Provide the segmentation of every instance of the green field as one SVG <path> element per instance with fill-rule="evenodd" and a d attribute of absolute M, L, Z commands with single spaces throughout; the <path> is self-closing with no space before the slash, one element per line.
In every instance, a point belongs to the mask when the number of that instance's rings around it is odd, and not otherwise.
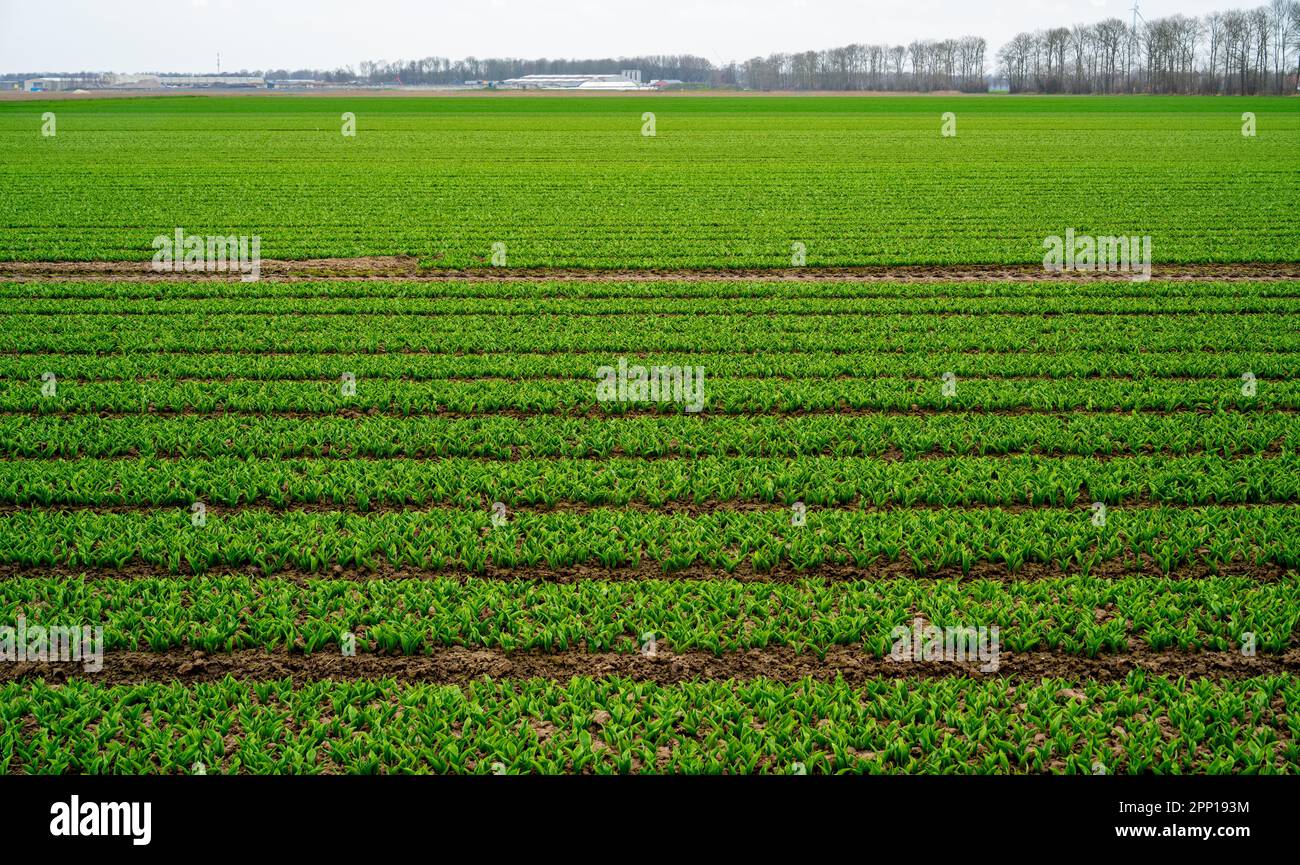
<path fill-rule="evenodd" d="M 1065 233 L 1151 236 L 1155 262 L 1299 261 L 1300 111 L 1286 98 L 650 97 L 602 98 L 397 98 L 191 97 L 0 103 L 0 260 L 148 259 L 151 239 L 180 227 L 193 234 L 260 235 L 267 259 L 406 254 L 439 268 L 486 267 L 493 243 L 506 243 L 510 267 L 704 268 L 789 266 L 793 242 L 805 243 L 808 266 L 1042 261 L 1044 237 Z M 941 114 L 957 114 L 957 137 L 940 137 Z M 1241 136 L 1241 114 L 1257 114 L 1257 137 Z M 41 137 L 41 114 L 57 116 L 57 136 Z M 356 114 L 356 136 L 342 136 L 342 113 Z M 642 137 L 642 114 L 655 113 L 655 137 Z"/>
<path fill-rule="evenodd" d="M 87 686 L 0 688 L 0 711 L 7 722 L 31 718 L 38 732 L 29 737 L 0 733 L 7 770 L 39 765 L 55 771 L 187 773 L 199 761 L 211 772 L 298 773 L 306 767 L 329 772 L 472 772 L 485 773 L 636 772 L 1053 772 L 1269 772 L 1279 759 L 1296 765 L 1295 720 L 1278 709 L 1300 700 L 1294 677 L 1274 677 L 1216 685 L 1137 676 L 1126 682 L 1070 689 L 1064 681 L 1014 684 L 952 680 L 921 682 L 880 681 L 857 690 L 843 684 L 758 682 L 736 686 L 713 682 L 665 686 L 626 680 L 470 684 L 464 688 L 366 683 L 315 683 L 295 689 L 289 681 L 250 684 L 156 685 L 102 689 Z M 1116 727 L 1125 729 L 1123 749 L 1114 744 Z"/>
<path fill-rule="evenodd" d="M 103 670 L 71 662 L 0 662 L 0 771 L 15 773 L 265 772 L 320 773 L 1295 773 L 1300 770 L 1300 281 L 1288 278 L 925 281 L 818 275 L 819 265 L 1038 263 L 1048 234 L 1151 234 L 1157 262 L 1300 263 L 1300 116 L 1291 100 L 1202 98 L 618 98 L 176 98 L 0 103 L 0 261 L 148 260 L 154 234 L 260 234 L 268 259 L 413 254 L 429 272 L 412 278 L 93 278 L 0 268 L 0 627 L 102 626 Z M 701 369 L 701 410 L 644 394 L 611 401 L 598 390 L 599 369 L 620 364 Z M 1001 664 L 896 655 L 900 627 L 995 632 Z M 788 268 L 792 241 L 808 245 L 802 279 L 726 278 L 717 268 Z M 497 240 L 510 247 L 503 281 L 438 271 L 482 267 Z M 531 268 L 702 271 L 563 279 Z M 1258 112 L 1259 137 L 1240 136 L 1240 112 Z M 940 138 L 939 115 L 958 112 L 959 136 Z M 357 137 L 339 135 L 340 112 L 357 112 Z M 641 111 L 657 112 L 657 137 L 640 136 Z M 58 113 L 58 136 L 39 136 L 44 110 Z"/>

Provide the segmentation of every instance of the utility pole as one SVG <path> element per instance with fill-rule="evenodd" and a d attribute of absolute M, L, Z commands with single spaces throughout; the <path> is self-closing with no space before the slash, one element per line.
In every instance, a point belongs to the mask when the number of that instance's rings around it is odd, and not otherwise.
<path fill-rule="evenodd" d="M 221 73 L 221 65 L 220 54 L 218 51 L 216 57 L 217 74 L 220 75 Z"/>

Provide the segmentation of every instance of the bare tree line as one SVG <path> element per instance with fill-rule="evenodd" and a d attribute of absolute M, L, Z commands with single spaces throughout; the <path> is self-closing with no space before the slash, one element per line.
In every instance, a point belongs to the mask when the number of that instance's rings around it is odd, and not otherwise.
<path fill-rule="evenodd" d="M 966 36 L 958 39 L 912 41 L 909 45 L 856 44 L 819 51 L 771 55 L 765 58 L 754 58 L 729 68 L 736 84 L 758 90 L 901 90 L 916 91 L 985 89 L 985 57 L 988 43 L 982 37 Z"/>
<path fill-rule="evenodd" d="M 711 82 L 717 73 L 708 59 L 687 55 L 655 55 L 634 57 L 591 59 L 559 59 L 469 58 L 454 61 L 447 58 L 431 57 L 409 61 L 363 61 L 355 74 L 350 69 L 337 71 L 369 83 L 401 82 L 405 84 L 454 84 L 472 80 L 498 81 L 530 74 L 598 74 L 625 69 L 640 69 L 644 80 L 669 79 L 696 82 Z"/>
<path fill-rule="evenodd" d="M 997 53 L 998 72 L 1008 80 L 1011 90 L 1051 93 L 1146 93 L 1261 94 L 1295 92 L 1300 71 L 1300 0 L 1271 0 L 1267 5 L 1245 11 L 1216 12 L 1201 18 L 1178 15 L 1136 23 L 1136 28 L 1115 17 L 1091 24 L 1018 34 Z"/>
<path fill-rule="evenodd" d="M 1019 33 L 996 53 L 996 72 L 1012 92 L 1265 94 L 1296 92 L 1300 77 L 1300 0 L 1270 0 L 1256 9 L 1216 12 L 1200 18 L 1178 15 L 1130 24 L 1113 17 L 1091 24 Z M 416 60 L 370 61 L 331 70 L 267 70 L 267 78 L 311 78 L 337 83 L 432 85 L 501 80 L 534 73 L 553 74 L 607 73 L 624 69 L 641 69 L 643 80 L 676 79 L 688 84 L 771 90 L 886 91 L 987 90 L 987 42 L 982 37 L 968 36 L 939 40 L 918 40 L 905 45 L 856 43 L 826 50 L 775 54 L 720 66 L 693 55 L 663 55 L 595 59 L 425 58 Z M 90 81 L 95 73 L 81 73 Z"/>

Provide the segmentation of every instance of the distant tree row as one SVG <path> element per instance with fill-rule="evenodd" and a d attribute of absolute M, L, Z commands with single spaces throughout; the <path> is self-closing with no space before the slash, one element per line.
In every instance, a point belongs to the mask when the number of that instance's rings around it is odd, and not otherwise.
<path fill-rule="evenodd" d="M 1019 34 L 997 53 L 998 68 L 1013 90 L 1053 93 L 1159 93 L 1250 94 L 1295 92 L 1300 68 L 1300 0 L 1272 0 L 1266 5 L 1247 11 L 1215 12 L 1201 18 L 1179 15 L 1147 21 L 1137 19 L 1136 28 L 1115 17 L 1093 24 Z"/>
<path fill-rule="evenodd" d="M 939 41 L 920 40 L 905 46 L 855 44 L 827 50 L 775 55 L 717 67 L 702 57 L 670 55 L 586 60 L 449 59 L 434 57 L 414 61 L 362 62 L 356 72 L 349 67 L 326 73 L 299 72 L 267 77 L 315 77 L 332 81 L 358 80 L 366 83 L 449 84 L 472 80 L 502 80 L 529 74 L 574 74 L 615 72 L 624 69 L 640 69 L 643 80 L 674 79 L 689 83 L 768 90 L 979 90 L 985 88 L 986 39 L 971 36 Z"/>
<path fill-rule="evenodd" d="M 333 81 L 357 81 L 374 84 L 399 82 L 412 85 L 457 84 L 466 81 L 497 81 L 533 74 L 599 74 L 639 68 L 644 81 L 670 79 L 699 83 L 711 83 L 718 76 L 708 59 L 686 55 L 655 55 L 625 58 L 581 59 L 561 59 L 467 58 L 456 60 L 440 57 L 428 57 L 416 60 L 382 61 L 363 61 L 355 71 L 350 67 L 329 72 L 287 76 L 282 77 L 312 77 Z"/>
<path fill-rule="evenodd" d="M 765 58 L 753 58 L 733 68 L 732 74 L 739 85 L 760 90 L 981 90 L 985 88 L 984 72 L 987 43 L 982 37 L 967 36 L 959 39 L 913 41 L 910 45 L 856 44 L 825 50 L 791 54 L 775 54 Z"/>
<path fill-rule="evenodd" d="M 996 53 L 996 71 L 1012 91 L 1055 93 L 1203 93 L 1246 94 L 1295 92 L 1300 74 L 1300 0 L 1269 0 L 1265 6 L 1192 17 L 1178 15 L 1147 21 L 1134 16 L 1135 27 L 1118 18 L 1018 34 Z M 825 50 L 775 54 L 721 66 L 693 55 L 658 55 L 602 59 L 426 58 L 416 60 L 370 61 L 331 70 L 281 69 L 237 73 L 277 79 L 315 79 L 337 83 L 431 85 L 458 84 L 467 81 L 498 81 L 530 74 L 596 74 L 639 68 L 644 81 L 675 79 L 690 84 L 770 90 L 888 91 L 983 90 L 987 88 L 987 42 L 981 37 L 967 36 L 954 39 L 914 41 L 907 45 L 855 44 Z M 80 73 L 89 85 L 97 76 L 93 73 Z"/>

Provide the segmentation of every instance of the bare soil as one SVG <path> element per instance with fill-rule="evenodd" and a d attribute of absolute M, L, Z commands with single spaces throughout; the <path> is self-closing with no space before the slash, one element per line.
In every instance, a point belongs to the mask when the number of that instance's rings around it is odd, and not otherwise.
<path fill-rule="evenodd" d="M 1091 658 L 1054 652 L 1001 653 L 997 671 L 981 672 L 976 664 L 933 661 L 896 661 L 867 654 L 860 647 L 831 647 L 823 660 L 812 653 L 777 647 L 716 655 L 701 651 L 675 652 L 660 648 L 653 657 L 634 652 L 515 652 L 457 647 L 441 647 L 429 654 L 409 656 L 362 654 L 349 658 L 330 651 L 309 654 L 252 650 L 215 654 L 196 651 L 150 652 L 118 651 L 105 653 L 102 671 L 87 674 L 80 663 L 26 662 L 0 665 L 0 683 L 38 679 L 54 683 L 82 677 L 98 685 L 128 685 L 155 682 L 218 682 L 230 676 L 244 682 L 290 679 L 300 682 L 390 679 L 410 683 L 463 684 L 485 677 L 496 680 L 542 678 L 564 682 L 576 677 L 621 677 L 667 685 L 691 681 L 768 679 L 791 683 L 807 678 L 828 682 L 841 678 L 854 685 L 878 678 L 996 677 L 1036 681 L 1045 679 L 1118 681 L 1137 670 L 1170 677 L 1235 679 L 1300 672 L 1300 648 L 1277 655 L 1244 656 L 1233 652 L 1134 651 Z"/>
<path fill-rule="evenodd" d="M 375 405 L 362 408 L 262 409 L 217 407 L 201 410 L 188 406 L 179 409 L 150 403 L 141 410 L 85 409 L 46 411 L 35 409 L 0 409 L 0 415 L 41 417 L 62 416 L 95 416 L 103 419 L 141 416 L 242 417 L 302 419 L 333 417 L 361 420 L 367 417 L 436 417 L 455 420 L 465 420 L 501 417 L 522 420 L 537 417 L 556 417 L 609 420 L 647 416 L 713 418 L 835 416 L 931 416 L 963 414 L 997 416 L 1131 415 L 1202 417 L 1227 414 L 1242 415 L 1268 414 L 1285 415 L 1300 413 L 1300 406 L 1275 405 L 1265 408 L 1231 405 L 1179 409 L 1076 406 L 1062 409 L 1026 406 L 986 408 L 981 406 L 925 407 L 913 403 L 911 407 L 828 407 L 787 409 L 779 406 L 757 410 L 709 411 L 707 404 L 702 412 L 688 413 L 667 402 L 668 411 L 649 405 L 635 404 L 612 412 L 595 406 L 572 405 L 538 409 L 498 408 L 471 412 L 441 408 L 416 408 L 402 409 Z"/>
<path fill-rule="evenodd" d="M 350 446 L 335 446 L 326 441 L 319 452 L 304 450 L 279 454 L 272 458 L 311 461 L 422 461 L 437 462 L 466 459 L 482 462 L 510 462 L 522 460 L 611 462 L 620 460 L 634 462 L 683 461 L 701 458 L 735 458 L 753 456 L 733 451 L 695 455 L 678 451 L 630 455 L 617 446 L 608 454 L 561 455 L 552 453 L 529 453 L 518 445 L 511 445 L 509 454 L 445 455 L 421 450 L 418 445 L 406 452 L 390 456 L 354 452 Z M 1154 456 L 1170 457 L 1223 456 L 1223 449 L 1192 446 L 1174 451 L 1145 447 L 1120 449 L 1120 443 L 1114 443 L 1115 451 L 1103 453 L 1079 454 L 1033 447 L 1020 448 L 1001 452 L 975 453 L 945 451 L 937 445 L 931 450 L 907 455 L 899 448 L 889 448 L 878 454 L 840 454 L 831 449 L 803 452 L 796 455 L 778 454 L 771 458 L 791 460 L 809 458 L 875 459 L 881 462 L 891 462 L 970 458 L 982 460 L 1009 460 L 1023 456 L 1036 456 L 1052 459 L 1085 459 L 1104 462 Z M 209 461 L 232 454 L 191 454 L 166 446 L 149 451 L 148 457 L 161 460 Z M 89 457 L 79 453 L 51 455 L 24 455 L 0 454 L 0 462 L 68 462 Z M 1283 438 L 1268 445 L 1241 451 L 1228 456 L 1276 457 L 1283 454 Z M 104 462 L 135 460 L 141 458 L 138 449 L 132 448 L 128 453 L 94 456 L 95 461 Z M 268 457 L 247 456 L 248 460 Z"/>
<path fill-rule="evenodd" d="M 623 502 L 595 503 L 564 498 L 553 502 L 517 503 L 507 506 L 510 513 L 556 513 L 581 515 L 612 510 L 700 517 L 721 513 L 790 512 L 791 504 L 750 499 L 671 500 L 656 505 L 640 499 Z M 364 510 L 354 501 L 288 501 L 282 504 L 260 498 L 235 505 L 205 503 L 207 515 L 234 515 L 240 512 L 275 513 L 341 513 L 369 515 L 437 510 L 463 510 L 474 506 L 486 511 L 495 503 L 491 498 L 482 498 L 475 506 L 444 500 L 422 501 L 373 501 Z M 1073 504 L 1008 502 L 957 502 L 950 504 L 923 502 L 889 502 L 878 505 L 860 498 L 832 504 L 807 506 L 810 514 L 820 511 L 859 511 L 875 513 L 897 511 L 997 511 L 1014 514 L 1052 510 L 1085 513 L 1091 510 L 1091 499 L 1085 492 Z M 122 503 L 86 503 L 20 504 L 0 502 L 0 517 L 22 512 L 80 512 L 130 514 L 189 507 L 189 500 L 161 504 L 144 502 Z M 1153 500 L 1147 494 L 1107 505 L 1128 510 L 1161 509 L 1183 509 L 1207 507 L 1241 509 L 1269 508 L 1281 505 L 1300 504 L 1300 500 L 1278 500 L 1263 502 L 1206 502 L 1193 504 Z"/>
<path fill-rule="evenodd" d="M 828 564 L 804 571 L 782 562 L 770 570 L 758 571 L 746 560 L 731 572 L 698 563 L 667 573 L 659 562 L 644 559 L 639 565 L 611 568 L 589 563 L 558 567 L 525 565 L 505 568 L 488 563 L 482 573 L 453 567 L 439 570 L 392 566 L 384 561 L 367 568 L 345 567 L 336 563 L 321 571 L 307 571 L 291 567 L 268 573 L 256 566 L 212 568 L 202 574 L 178 573 L 138 559 L 126 562 L 119 568 L 72 567 L 64 565 L 37 567 L 0 562 L 0 579 L 121 580 L 214 578 L 232 576 L 254 579 L 277 579 L 304 585 L 314 580 L 327 579 L 363 581 L 457 579 L 463 582 L 484 580 L 557 583 L 564 584 L 597 581 L 689 580 L 785 583 L 812 580 L 830 582 L 907 580 L 914 581 L 945 581 L 982 580 L 1013 583 L 1078 576 L 1078 569 L 1064 569 L 1054 563 L 1028 562 L 1013 572 L 1002 562 L 974 561 L 968 574 L 955 565 L 918 575 L 909 560 L 905 548 L 897 561 L 888 561 L 881 557 L 864 566 Z M 1300 576 L 1278 564 L 1225 563 L 1213 568 L 1203 565 L 1184 566 L 1167 573 L 1146 555 L 1138 558 L 1104 560 L 1091 569 L 1088 577 L 1098 579 L 1146 578 L 1172 581 L 1232 577 L 1272 582 Z"/>

